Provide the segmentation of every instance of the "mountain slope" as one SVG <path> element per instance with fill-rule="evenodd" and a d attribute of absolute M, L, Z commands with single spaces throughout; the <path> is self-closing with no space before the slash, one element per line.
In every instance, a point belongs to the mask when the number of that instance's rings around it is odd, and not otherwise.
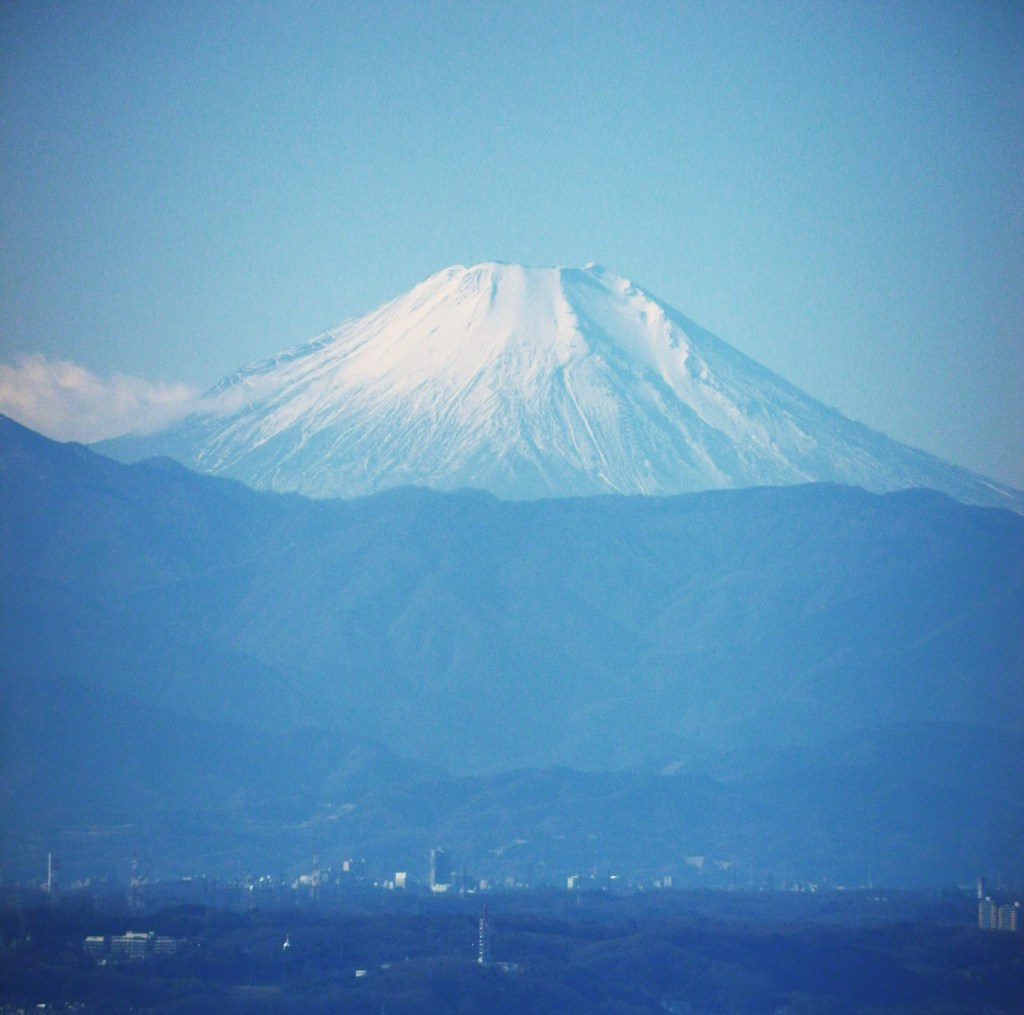
<path fill-rule="evenodd" d="M 0 480 L 0 559 L 3 563 L 2 660 L 8 674 L 61 673 L 197 717 L 275 728 L 301 723 L 351 729 L 423 762 L 468 771 L 560 763 L 599 769 L 652 758 L 698 762 L 732 751 L 810 742 L 883 721 L 957 721 L 1022 729 L 1024 659 L 1024 519 L 1010 512 L 966 507 L 936 493 L 914 491 L 878 496 L 847 487 L 813 486 L 725 491 L 669 498 L 613 497 L 505 503 L 481 494 L 400 490 L 345 503 L 266 495 L 157 462 L 124 467 L 78 447 L 52 444 L 7 422 Z"/>
<path fill-rule="evenodd" d="M 28 866 L 49 848 L 83 857 L 127 857 L 136 846 L 231 869 L 241 855 L 254 864 L 305 863 L 317 843 L 386 859 L 394 871 L 444 841 L 477 868 L 504 877 L 528 860 L 565 873 L 600 866 L 685 872 L 685 855 L 703 854 L 803 877 L 862 877 L 867 868 L 906 881 L 962 879 L 978 869 L 1020 870 L 1020 740 L 1024 727 L 1024 518 L 1009 511 L 970 507 L 928 490 L 875 495 L 854 488 L 820 485 L 713 492 L 667 498 L 607 497 L 505 503 L 480 492 L 393 491 L 353 501 L 317 501 L 260 492 L 160 460 L 124 466 L 76 445 L 58 445 L 0 417 L 0 800 L 9 825 L 0 836 L 0 862 Z M 111 837 L 84 835 L 93 822 L 119 825 Z M 452 772 L 423 788 L 424 764 Z"/>
<path fill-rule="evenodd" d="M 120 437 L 97 447 L 125 461 L 166 454 L 199 471 L 231 476 L 257 488 L 299 492 L 313 497 L 358 496 L 405 484 L 450 490 L 475 486 L 510 500 L 614 492 L 656 494 L 823 481 L 858 485 L 875 492 L 929 486 L 963 501 L 1024 509 L 1024 496 L 886 438 L 805 395 L 627 280 L 594 264 L 584 269 L 542 269 L 489 263 L 443 270 L 401 297 L 308 343 L 227 378 L 207 395 L 208 410 L 156 435 Z"/>

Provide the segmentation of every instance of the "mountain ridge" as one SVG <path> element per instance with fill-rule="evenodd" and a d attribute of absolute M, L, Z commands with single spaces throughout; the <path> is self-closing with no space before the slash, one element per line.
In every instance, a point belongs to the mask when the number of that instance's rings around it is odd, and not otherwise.
<path fill-rule="evenodd" d="M 478 486 L 506 499 L 621 493 L 670 494 L 720 488 L 824 482 L 859 485 L 876 492 L 919 486 L 938 488 L 965 502 L 1024 509 L 1024 494 L 897 443 L 816 401 L 632 282 L 598 265 L 576 268 L 534 268 L 488 262 L 444 269 L 395 299 L 286 352 L 236 372 L 218 383 L 204 399 L 208 409 L 153 435 L 127 435 L 95 446 L 124 461 L 166 454 L 197 470 L 231 476 L 260 489 L 297 492 L 316 497 L 353 497 L 406 484 L 446 489 Z"/>
<path fill-rule="evenodd" d="M 705 854 L 812 878 L 862 876 L 867 867 L 904 883 L 956 883 L 982 869 L 1020 870 L 1020 741 L 1024 731 L 1024 519 L 1012 511 L 964 506 L 938 491 L 914 490 L 883 495 L 827 484 L 708 492 L 671 497 L 615 496 L 506 502 L 484 493 L 402 488 L 344 502 L 262 492 L 159 461 L 124 466 L 79 445 L 61 445 L 0 418 L 0 796 L 13 822 L 0 833 L 0 862 L 25 870 L 38 860 L 40 843 L 97 863 L 123 862 L 139 845 L 212 870 L 233 870 L 239 856 L 301 870 L 315 841 L 400 869 L 441 842 L 481 871 L 505 878 L 536 862 L 564 874 L 594 866 L 687 877 L 686 854 Z M 109 837 L 81 833 L 109 821 Z"/>
<path fill-rule="evenodd" d="M 629 765 L 656 748 L 685 752 L 783 736 L 802 741 L 880 718 L 1022 723 L 1021 693 L 1024 531 L 1016 513 L 966 507 L 933 490 L 876 495 L 855 488 L 821 485 L 722 491 L 662 498 L 619 496 L 513 502 L 474 493 L 398 490 L 349 501 L 321 501 L 255 492 L 238 483 L 147 465 L 121 466 L 81 448 L 20 439 L 12 423 L 3 433 L 0 533 L 4 558 L 4 656 L 10 669 L 59 671 L 86 666 L 81 678 L 146 694 L 157 705 L 274 724 L 334 720 L 427 763 L 466 770 L 561 763 L 582 767 Z"/>

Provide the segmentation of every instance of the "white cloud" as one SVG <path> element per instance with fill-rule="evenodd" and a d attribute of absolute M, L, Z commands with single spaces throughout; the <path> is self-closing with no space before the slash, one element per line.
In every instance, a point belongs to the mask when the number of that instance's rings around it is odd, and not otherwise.
<path fill-rule="evenodd" d="M 72 362 L 48 359 L 40 354 L 18 356 L 14 365 L 0 363 L 0 412 L 53 439 L 90 442 L 132 431 L 151 431 L 182 418 L 199 407 L 199 391 L 190 385 L 157 383 L 119 373 L 103 378 Z"/>

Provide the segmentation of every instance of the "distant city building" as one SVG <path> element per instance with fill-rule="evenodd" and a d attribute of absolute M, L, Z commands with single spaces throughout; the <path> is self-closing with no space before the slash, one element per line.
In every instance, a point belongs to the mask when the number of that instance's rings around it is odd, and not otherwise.
<path fill-rule="evenodd" d="M 185 943 L 184 939 L 179 939 L 166 936 L 158 936 L 153 932 L 128 932 L 124 934 L 112 936 L 108 939 L 101 936 L 87 936 L 83 943 L 83 952 L 98 960 L 108 954 L 112 960 L 144 960 L 152 955 L 165 956 L 176 954 Z"/>
<path fill-rule="evenodd" d="M 1017 932 L 1019 925 L 1020 902 L 998 904 L 989 895 L 978 902 L 978 928 L 984 930 Z"/>
<path fill-rule="evenodd" d="M 452 885 L 452 866 L 450 857 L 444 849 L 431 849 L 430 856 L 429 887 L 433 892 L 446 892 Z"/>
<path fill-rule="evenodd" d="M 365 859 L 355 859 L 349 858 L 342 861 L 340 874 L 345 878 L 354 878 L 361 879 L 366 877 L 367 869 L 367 864 Z"/>
<path fill-rule="evenodd" d="M 981 899 L 978 903 L 978 927 L 983 930 L 992 929 L 992 919 L 995 908 L 990 900 Z"/>
<path fill-rule="evenodd" d="M 110 951 L 112 957 L 135 960 L 144 959 L 149 953 L 151 945 L 155 938 L 155 932 L 138 933 L 130 931 L 123 935 L 114 936 L 110 937 Z"/>
<path fill-rule="evenodd" d="M 620 890 L 626 886 L 627 881 L 618 874 L 600 874 L 595 871 L 585 876 L 578 874 L 568 876 L 566 880 L 566 886 L 568 890 L 606 891 L 615 890 Z"/>

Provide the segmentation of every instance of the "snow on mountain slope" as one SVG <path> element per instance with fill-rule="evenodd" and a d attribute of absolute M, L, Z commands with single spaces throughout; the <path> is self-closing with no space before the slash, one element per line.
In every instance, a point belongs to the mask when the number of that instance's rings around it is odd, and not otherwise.
<path fill-rule="evenodd" d="M 445 489 L 476 487 L 513 499 L 612 492 L 666 494 L 716 488 L 823 481 L 850 483 L 878 492 L 922 485 L 940 489 L 964 501 L 1024 509 L 1024 496 L 882 436 L 805 395 L 626 279 L 593 264 L 579 270 L 488 263 L 442 270 L 400 297 L 307 343 L 222 380 L 205 398 L 210 409 L 155 435 L 121 437 L 98 447 L 125 460 L 165 453 L 200 471 L 229 475 L 254 486 L 321 497 L 361 495 L 409 483 Z"/>

